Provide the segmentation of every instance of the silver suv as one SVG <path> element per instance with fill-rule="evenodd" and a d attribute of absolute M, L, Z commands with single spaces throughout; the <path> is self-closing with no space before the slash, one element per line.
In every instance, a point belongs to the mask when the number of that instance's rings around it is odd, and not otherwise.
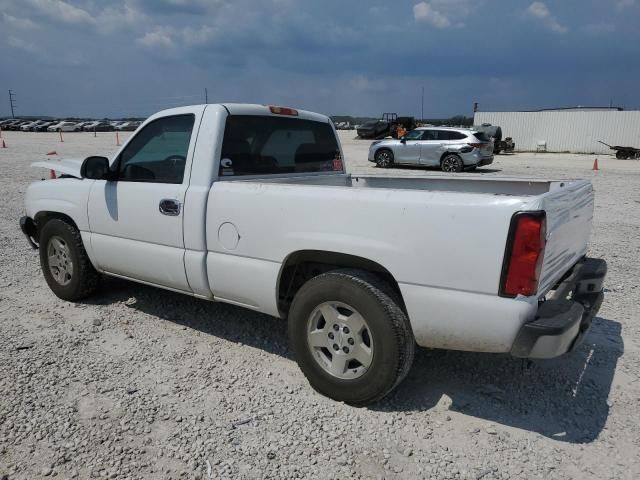
<path fill-rule="evenodd" d="M 473 168 L 493 163 L 493 142 L 485 133 L 470 129 L 439 127 L 421 127 L 410 131 L 403 138 L 396 140 L 391 139 L 372 142 L 369 149 L 368 160 L 375 163 L 380 167 L 386 168 L 396 164 L 435 166 L 439 167 L 446 172 L 459 172 L 466 168 Z"/>

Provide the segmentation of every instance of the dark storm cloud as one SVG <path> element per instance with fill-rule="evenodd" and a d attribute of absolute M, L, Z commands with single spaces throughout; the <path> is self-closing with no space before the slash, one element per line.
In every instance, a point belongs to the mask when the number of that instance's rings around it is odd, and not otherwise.
<path fill-rule="evenodd" d="M 632 0 L 567 0 L 563 1 L 497 0 L 354 1 L 236 0 L 117 0 L 106 2 L 95 0 L 0 0 L 0 89 L 12 88 L 18 93 L 20 113 L 66 115 L 120 115 L 141 114 L 176 105 L 202 102 L 206 86 L 211 100 L 290 104 L 327 113 L 379 114 L 383 110 L 416 115 L 422 85 L 426 92 L 426 111 L 432 116 L 468 113 L 474 100 L 486 109 L 538 108 L 565 105 L 608 105 L 610 101 L 636 108 L 640 106 L 635 79 L 640 71 L 639 2 Z M 7 113 L 8 105 L 0 102 L 0 115 Z"/>

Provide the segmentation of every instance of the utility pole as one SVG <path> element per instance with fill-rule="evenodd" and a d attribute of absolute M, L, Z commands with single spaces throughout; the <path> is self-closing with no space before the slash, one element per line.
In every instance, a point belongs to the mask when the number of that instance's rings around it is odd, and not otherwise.
<path fill-rule="evenodd" d="M 15 94 L 11 91 L 13 90 L 9 89 L 9 95 L 10 103 L 12 118 L 15 118 L 15 112 L 14 114 L 15 104 Z"/>
<path fill-rule="evenodd" d="M 424 86 L 422 87 L 421 106 L 421 122 L 424 122 Z"/>
<path fill-rule="evenodd" d="M 208 91 L 206 87 L 205 88 L 205 104 L 208 104 Z"/>

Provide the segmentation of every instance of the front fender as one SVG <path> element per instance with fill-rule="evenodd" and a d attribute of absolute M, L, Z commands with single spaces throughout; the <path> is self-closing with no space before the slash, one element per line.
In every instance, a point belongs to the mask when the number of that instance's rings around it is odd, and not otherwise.
<path fill-rule="evenodd" d="M 25 202 L 26 212 L 29 217 L 36 219 L 38 215 L 47 212 L 63 214 L 69 217 L 73 220 L 80 231 L 89 231 L 89 225 L 87 207 L 89 192 L 94 181 L 90 180 L 81 180 L 73 178 L 63 178 L 32 183 L 26 191 Z"/>

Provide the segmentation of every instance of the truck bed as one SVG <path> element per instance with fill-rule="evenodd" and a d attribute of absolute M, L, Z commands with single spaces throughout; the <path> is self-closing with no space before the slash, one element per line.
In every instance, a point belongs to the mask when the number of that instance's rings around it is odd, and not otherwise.
<path fill-rule="evenodd" d="M 389 248 L 393 245 L 408 254 L 409 264 L 398 269 L 404 272 L 413 271 L 415 275 L 401 279 L 410 282 L 429 280 L 428 284 L 493 294 L 497 293 L 510 219 L 514 213 L 521 211 L 545 211 L 547 219 L 546 232 L 547 240 L 538 294 L 544 296 L 572 266 L 586 253 L 593 215 L 593 195 L 591 183 L 584 180 L 545 180 L 526 178 L 493 177 L 489 178 L 457 178 L 449 176 L 415 177 L 368 176 L 317 174 L 316 175 L 224 181 L 216 182 L 212 192 L 226 191 L 225 199 L 237 196 L 235 215 L 241 215 L 239 206 L 259 190 L 263 204 L 257 205 L 253 201 L 250 215 L 255 219 L 256 209 L 265 212 L 259 215 L 264 219 L 272 217 L 271 206 L 277 205 L 278 214 L 272 224 L 286 225 L 285 231 L 301 230 L 324 236 L 341 235 L 339 225 L 345 223 L 359 226 L 356 234 Z M 482 281 L 465 277 L 466 265 L 472 264 L 481 271 Z M 452 254 L 458 259 L 453 267 L 450 260 L 442 261 Z M 306 212 L 308 217 L 301 217 L 301 212 Z"/>

